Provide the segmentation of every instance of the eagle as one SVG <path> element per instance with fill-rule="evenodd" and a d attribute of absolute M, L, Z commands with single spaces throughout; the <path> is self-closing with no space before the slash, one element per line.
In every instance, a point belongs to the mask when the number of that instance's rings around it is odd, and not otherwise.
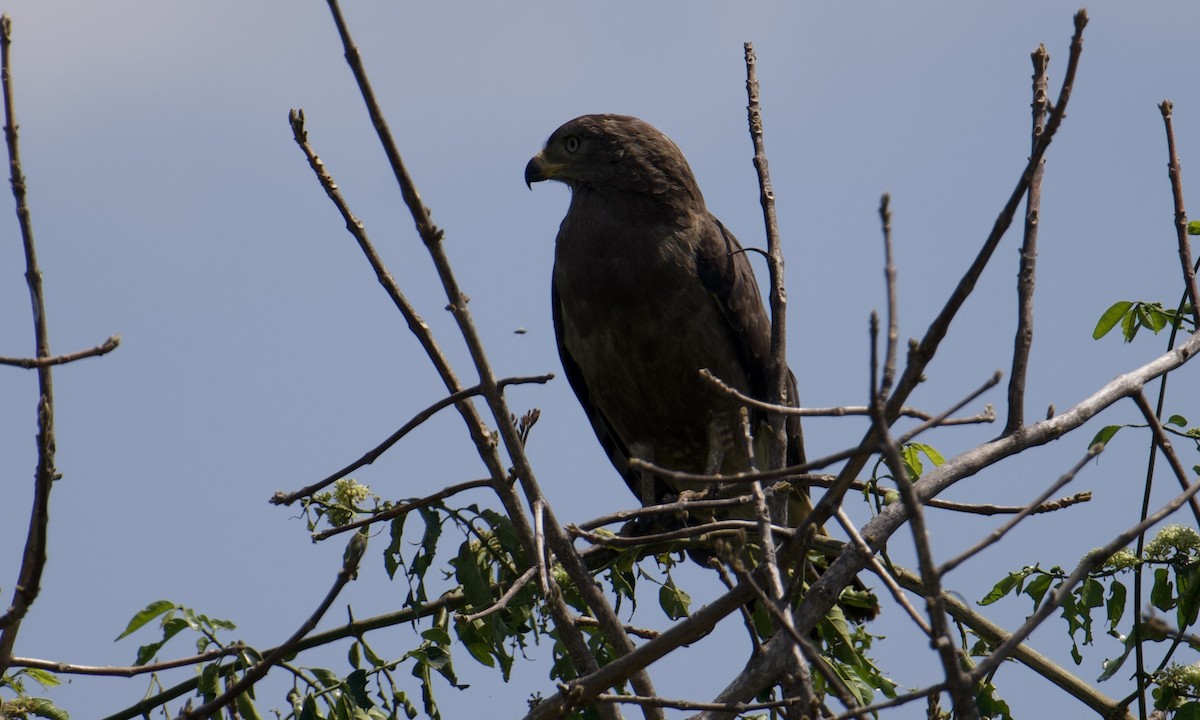
<path fill-rule="evenodd" d="M 555 179 L 571 188 L 571 200 L 556 239 L 551 292 L 554 333 L 565 374 L 610 460 L 644 506 L 680 497 L 712 496 L 713 484 L 682 482 L 631 467 L 630 458 L 639 458 L 666 469 L 707 474 L 733 474 L 751 467 L 738 415 L 742 403 L 701 376 L 703 369 L 741 393 L 760 400 L 777 401 L 770 389 L 776 366 L 771 350 L 771 324 L 748 256 L 733 234 L 710 212 L 683 152 L 664 134 L 645 121 L 626 115 L 599 114 L 579 116 L 557 128 L 525 168 L 526 184 Z M 788 415 L 786 421 L 788 465 L 804 461 L 800 416 Z M 766 468 L 765 413 L 749 409 L 757 467 Z M 793 488 L 787 509 L 793 526 L 812 510 L 805 490 Z M 788 403 L 798 402 L 795 378 L 786 368 Z M 722 511 L 717 517 L 750 517 L 750 508 Z"/>

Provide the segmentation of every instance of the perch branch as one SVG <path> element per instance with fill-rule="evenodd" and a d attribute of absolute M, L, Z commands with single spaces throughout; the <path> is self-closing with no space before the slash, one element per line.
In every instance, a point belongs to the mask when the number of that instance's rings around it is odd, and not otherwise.
<path fill-rule="evenodd" d="M 1200 333 L 1194 333 L 1185 343 L 1142 366 L 1114 379 L 1064 413 L 1028 426 L 1020 433 L 995 439 L 951 458 L 925 473 L 915 489 L 922 501 L 934 497 L 960 481 L 1010 456 L 1053 441 L 1074 430 L 1114 403 L 1132 395 L 1146 383 L 1181 365 L 1200 352 Z M 846 585 L 867 563 L 869 555 L 853 546 L 847 546 L 811 588 L 795 611 L 797 627 L 802 630 L 813 625 L 835 602 L 838 590 Z M 762 678 L 773 677 L 786 662 L 786 651 L 773 639 L 715 699 L 719 702 L 738 702 L 752 697 L 764 687 Z M 882 548 L 892 534 L 908 520 L 903 502 L 888 506 L 862 527 L 861 534 L 873 551 Z"/>

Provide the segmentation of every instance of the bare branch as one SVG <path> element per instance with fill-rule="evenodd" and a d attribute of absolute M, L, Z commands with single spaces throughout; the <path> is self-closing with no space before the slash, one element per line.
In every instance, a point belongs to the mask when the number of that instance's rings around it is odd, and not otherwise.
<path fill-rule="evenodd" d="M 708 703 L 653 697 L 602 694 L 596 698 L 596 702 L 621 703 L 626 703 L 684 710 L 715 710 L 739 714 L 759 710 L 765 710 L 803 705 L 804 701 L 799 698 L 787 698 L 777 701 L 758 703 Z"/>
<path fill-rule="evenodd" d="M 281 662 L 305 636 L 314 629 L 330 606 L 348 582 L 356 577 L 359 563 L 367 547 L 367 536 L 358 532 L 348 542 L 342 565 L 331 588 L 316 609 L 293 634 L 289 639 L 245 672 L 239 680 L 231 685 L 221 694 L 212 700 L 194 709 L 180 712 L 180 720 L 199 720 L 209 717 L 230 703 L 264 677 L 273 666 Z"/>
<path fill-rule="evenodd" d="M 1026 427 L 1023 432 L 990 441 L 952 458 L 925 473 L 916 489 L 920 500 L 925 501 L 957 483 L 1010 456 L 1055 440 L 1074 430 L 1117 401 L 1130 396 L 1148 382 L 1180 366 L 1200 352 L 1200 333 L 1194 333 L 1185 343 L 1142 366 L 1111 381 L 1064 413 Z M 808 591 L 795 611 L 797 627 L 802 630 L 814 624 L 836 601 L 838 590 L 846 585 L 867 563 L 869 555 L 853 546 L 847 546 Z M 742 701 L 752 697 L 764 687 L 762 678 L 776 677 L 779 668 L 787 665 L 787 650 L 773 639 L 764 645 L 763 652 L 751 660 L 745 668 L 717 698 L 718 702 Z M 880 549 L 897 529 L 908 520 L 903 502 L 886 507 L 862 528 L 862 535 L 873 551 Z"/>
<path fill-rule="evenodd" d="M 771 346 L 772 360 L 770 385 L 774 402 L 783 405 L 789 404 L 788 380 L 789 376 L 786 352 L 786 317 L 787 295 L 784 285 L 784 260 L 775 208 L 775 198 L 771 182 L 764 141 L 759 88 L 756 70 L 756 57 L 752 42 L 743 44 L 746 70 L 747 110 L 749 130 L 754 151 L 753 162 L 759 182 L 760 197 L 767 240 L 767 256 L 769 272 L 769 299 L 771 310 Z M 771 434 L 770 469 L 786 465 L 788 439 L 785 419 L 782 415 L 771 415 L 769 423 Z"/>
<path fill-rule="evenodd" d="M 1165 100 L 1159 105 L 1163 118 L 1167 137 L 1169 157 L 1169 172 L 1174 202 L 1178 252 L 1187 294 L 1191 301 L 1193 321 L 1196 327 L 1200 329 L 1200 291 L 1197 287 L 1196 272 L 1191 259 L 1190 243 L 1187 231 L 1187 216 L 1184 204 L 1181 167 L 1177 152 L 1173 126 L 1173 102 Z"/>
<path fill-rule="evenodd" d="M 365 105 L 421 239 L 432 259 L 448 300 L 448 307 L 458 326 L 479 376 L 483 394 L 528 503 L 535 504 L 543 497 L 504 396 L 500 390 L 467 306 L 467 298 L 460 288 L 445 251 L 442 232 L 433 222 L 403 162 L 396 143 L 376 98 L 360 56 L 351 36 L 337 0 L 327 0 L 348 60 Z M 629 653 L 635 647 L 605 596 L 594 582 L 547 504 L 545 510 L 546 540 L 580 594 L 600 623 L 602 633 L 618 655 Z M 535 541 L 517 494 L 509 484 L 496 446 L 473 405 L 463 402 L 459 406 L 480 456 L 488 467 L 494 486 L 530 558 L 536 557 Z M 546 600 L 576 669 L 581 674 L 595 674 L 596 660 L 588 651 L 582 635 L 570 621 L 570 613 L 558 593 L 550 593 Z M 648 674 L 640 667 L 629 679 L 637 694 L 651 696 L 656 694 Z M 647 707 L 646 720 L 662 720 L 662 711 Z M 610 720 L 620 716 L 611 706 L 600 706 L 602 713 Z"/>
<path fill-rule="evenodd" d="M 512 583 L 511 587 L 492 605 L 476 613 L 465 615 L 461 613 L 455 613 L 455 621 L 463 623 L 470 623 L 488 616 L 508 606 L 512 599 L 534 576 L 538 574 L 539 566 L 530 567 Z"/>
<path fill-rule="evenodd" d="M 115 335 L 110 337 L 102 343 L 91 348 L 57 356 L 41 358 L 16 358 L 0 357 L 0 365 L 9 365 L 29 369 L 64 364 L 90 357 L 100 356 L 109 353 L 120 345 L 120 335 Z"/>
<path fill-rule="evenodd" d="M 658 631 L 634 626 L 626 624 L 624 627 L 628 634 L 648 640 L 656 638 L 662 634 Z M 576 625 L 592 627 L 599 627 L 599 621 L 592 617 L 588 616 L 580 616 L 574 619 Z"/>
<path fill-rule="evenodd" d="M 872 380 L 871 387 L 875 431 L 883 440 L 883 455 L 897 484 L 904 509 L 908 516 L 919 564 L 924 598 L 930 619 L 931 643 L 941 660 L 947 684 L 954 706 L 955 717 L 965 720 L 972 720 L 979 717 L 970 683 L 960 667 L 958 652 L 950 635 L 941 589 L 940 574 L 934 561 L 922 505 L 918 497 L 900 454 L 899 446 L 891 439 L 886 420 L 883 398 L 875 392 L 876 384 Z"/>
<path fill-rule="evenodd" d="M 313 542 L 319 542 L 333 536 L 405 515 L 416 509 L 434 504 L 465 491 L 493 486 L 492 481 L 487 479 L 477 479 L 449 486 L 427 496 L 403 503 L 365 518 L 323 531 L 311 534 Z"/>
<path fill-rule="evenodd" d="M 1045 161 L 1043 157 L 1033 169 L 1026 196 L 1026 210 L 1017 285 L 1018 303 L 1018 321 L 1014 343 L 1013 359 L 1008 388 L 1008 418 L 1004 433 L 1009 434 L 1017 431 L 1024 423 L 1025 387 L 1029 355 L 1033 337 L 1034 308 L 1033 304 L 1041 191 Z M 1047 91 L 1049 55 L 1043 44 L 1031 56 L 1034 68 L 1033 87 L 1031 144 L 1035 150 L 1044 132 L 1049 102 Z"/>
<path fill-rule="evenodd" d="M 892 239 L 890 196 L 886 193 L 881 196 L 879 212 L 884 243 L 885 275 L 888 326 L 884 368 L 878 391 L 881 397 L 887 398 L 894 382 L 898 341 L 898 309 L 896 279 Z"/>
<path fill-rule="evenodd" d="M 419 606 L 407 607 L 397 611 L 360 620 L 355 620 L 345 625 L 308 636 L 293 646 L 290 651 L 297 653 L 347 638 L 359 637 L 365 633 L 382 628 L 402 625 L 460 607 L 465 601 L 462 590 L 454 590 Z M 190 678 L 103 719 L 106 720 L 130 720 L 148 715 L 155 709 L 196 689 L 199 682 L 199 673 Z M 247 666 L 242 660 L 219 667 L 218 674 L 224 677 Z M 275 653 L 275 647 L 264 650 L 265 656 Z"/>
<path fill-rule="evenodd" d="M 698 372 L 704 380 L 710 383 L 721 392 L 734 398 L 746 406 L 784 415 L 809 416 L 865 416 L 870 414 L 870 410 L 865 406 L 844 406 L 829 408 L 795 407 L 770 403 L 751 397 L 734 388 L 715 376 L 708 369 L 702 369 Z M 995 411 L 991 405 L 986 405 L 984 411 L 974 416 L 959 418 L 946 418 L 941 421 L 940 426 L 988 423 L 995 420 Z M 935 417 L 926 412 L 912 407 L 902 407 L 898 415 L 925 420 Z"/>
<path fill-rule="evenodd" d="M 1070 482 L 1083 467 L 1103 450 L 1103 446 L 1098 444 L 1091 447 L 1081 460 L 1076 463 L 1069 471 L 1061 476 L 1032 502 L 1014 517 L 994 530 L 987 536 L 976 544 L 941 565 L 939 569 L 939 574 L 943 575 L 949 572 L 968 559 L 998 541 L 1010 530 L 1027 517 L 1035 513 L 1049 497 Z"/>
<path fill-rule="evenodd" d="M 888 588 L 894 599 L 905 611 L 926 636 L 932 636 L 932 631 L 930 627 L 911 604 L 901 588 L 879 559 L 870 549 L 857 530 L 849 517 L 842 508 L 838 508 L 835 517 L 843 529 L 849 536 L 857 548 L 870 556 L 869 566 L 873 571 Z"/>
<path fill-rule="evenodd" d="M 55 465 L 55 433 L 52 373 L 49 365 L 38 365 L 37 372 L 39 389 L 36 443 L 37 453 L 31 514 L 20 567 L 8 609 L 0 618 L 0 678 L 6 673 L 21 622 L 40 592 L 40 582 L 47 559 L 46 553 L 49 521 L 49 498 L 52 485 L 58 474 Z M 51 357 L 41 273 L 37 258 L 30 212 L 26 200 L 26 186 L 20 159 L 17 124 L 15 118 L 10 48 L 12 40 L 11 18 L 4 14 L 0 19 L 0 73 L 5 113 L 4 129 L 10 167 L 10 180 L 23 244 L 26 266 L 25 276 L 29 291 L 34 324 L 35 356 L 39 361 Z"/>
<path fill-rule="evenodd" d="M 1126 546 L 1143 532 L 1178 510 L 1200 491 L 1200 482 L 1196 482 L 1158 510 L 1133 526 L 1120 533 L 1106 544 L 1087 554 L 1067 578 L 1051 593 L 1025 622 L 969 673 L 974 682 L 984 677 L 1010 655 L 1014 647 L 1025 640 L 1032 631 L 1060 606 L 1063 600 L 1088 574 L 1101 566 L 1112 554 Z"/>
<path fill-rule="evenodd" d="M 1192 483 L 1169 438 L 1154 409 L 1150 405 L 1143 391 L 1139 389 L 1132 397 L 1150 426 L 1155 442 L 1166 458 L 1174 474 L 1180 483 L 1182 490 L 1187 491 Z M 1188 500 L 1196 522 L 1200 525 L 1200 503 L 1194 495 Z"/>
<path fill-rule="evenodd" d="M 481 393 L 483 389 L 479 384 L 450 394 L 421 411 L 385 440 L 358 459 L 341 469 L 318 482 L 290 493 L 276 492 L 269 501 L 273 504 L 289 505 L 300 498 L 308 497 L 360 468 L 372 463 L 397 442 L 410 432 L 418 427 L 439 411 L 449 406 Z M 513 384 L 543 384 L 554 378 L 554 374 L 550 373 L 544 375 L 505 378 L 498 381 L 497 385 L 501 387 Z"/>
<path fill-rule="evenodd" d="M 132 666 L 89 666 L 30 658 L 12 657 L 11 667 L 24 667 L 40 669 L 62 674 L 74 674 L 81 675 L 131 677 L 142 674 L 159 672 L 165 670 L 196 665 L 223 657 L 240 654 L 246 647 L 239 642 L 226 647 L 212 650 L 204 653 L 171 660 Z"/>
<path fill-rule="evenodd" d="M 946 419 L 999 383 L 1002 376 L 1001 371 L 996 371 L 992 376 L 971 393 L 957 403 L 941 413 L 932 417 L 921 424 L 900 436 L 897 440 L 897 444 L 902 445 L 909 442 L 928 429 L 940 426 L 945 423 Z"/>
<path fill-rule="evenodd" d="M 1075 30 L 1072 40 L 1066 73 L 1060 91 L 1044 130 L 1033 149 L 1027 165 L 976 258 L 960 280 L 948 301 L 931 324 L 920 342 L 910 350 L 908 364 L 898 383 L 896 393 L 889 398 L 886 417 L 890 420 L 922 378 L 926 367 L 946 334 L 953 319 L 971 292 L 1003 236 L 1011 224 L 1021 200 L 1026 193 L 1034 174 L 1064 117 L 1071 94 L 1082 49 L 1082 34 L 1088 20 L 1086 10 L 1079 10 L 1074 17 Z"/>

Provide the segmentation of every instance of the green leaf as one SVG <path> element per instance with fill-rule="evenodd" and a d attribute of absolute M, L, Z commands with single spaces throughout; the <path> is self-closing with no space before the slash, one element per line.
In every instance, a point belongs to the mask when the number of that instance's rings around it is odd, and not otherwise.
<path fill-rule="evenodd" d="M 675 620 L 687 617 L 691 599 L 687 593 L 675 585 L 672 577 L 668 574 L 666 582 L 661 585 L 659 592 L 659 602 L 664 611 L 670 619 Z"/>
<path fill-rule="evenodd" d="M 262 720 L 262 716 L 258 712 L 249 693 L 240 693 L 235 700 L 240 717 L 250 720 Z"/>
<path fill-rule="evenodd" d="M 1101 338 L 1112 330 L 1127 314 L 1130 309 L 1134 304 L 1129 301 L 1119 301 L 1108 308 L 1102 315 L 1098 321 L 1093 333 L 1093 338 L 1097 340 Z"/>
<path fill-rule="evenodd" d="M 1011 573 L 997 582 L 993 588 L 980 601 L 980 605 L 988 605 L 993 603 L 1004 597 L 1015 589 L 1019 580 L 1024 577 L 1016 573 Z"/>
<path fill-rule="evenodd" d="M 1200 221 L 1189 221 L 1187 225 L 1187 234 L 1192 235 L 1200 235 Z"/>
<path fill-rule="evenodd" d="M 188 626 L 187 620 L 179 617 L 173 617 L 163 621 L 162 625 L 163 633 L 161 640 L 139 647 L 135 661 L 135 665 L 142 665 L 152 660 L 159 650 L 173 637 Z"/>
<path fill-rule="evenodd" d="M 1136 312 L 1128 312 L 1121 320 L 1122 331 L 1125 342 L 1131 342 L 1136 335 L 1139 326 L 1136 321 L 1137 317 Z"/>
<path fill-rule="evenodd" d="M 492 648 L 480 632 L 484 625 L 482 619 L 474 622 L 456 624 L 456 633 L 461 641 L 466 647 L 471 656 L 478 662 L 488 667 L 495 667 Z"/>
<path fill-rule="evenodd" d="M 337 686 L 342 682 L 336 673 L 324 668 L 309 668 L 314 676 L 323 688 L 332 688 Z"/>
<path fill-rule="evenodd" d="M 1109 425 L 1101 429 L 1093 438 L 1089 444 L 1089 448 L 1098 445 L 1104 446 L 1125 426 L 1119 425 Z"/>
<path fill-rule="evenodd" d="M 1200 720 L 1200 703 L 1194 701 L 1188 702 L 1180 706 L 1174 711 L 1173 720 Z"/>
<path fill-rule="evenodd" d="M 46 718 L 49 720 L 69 720 L 69 714 L 56 706 L 49 699 L 41 698 L 26 698 L 22 701 L 24 705 L 23 711 L 37 717 Z"/>
<path fill-rule="evenodd" d="M 198 690 L 204 698 L 206 702 L 216 697 L 220 693 L 219 682 L 219 672 L 220 668 L 218 663 L 215 662 L 205 665 L 201 671 L 198 683 Z"/>
<path fill-rule="evenodd" d="M 36 668 L 24 668 L 22 673 L 36 682 L 44 688 L 49 688 L 57 686 L 61 684 L 61 680 L 54 674 L 48 671 Z"/>
<path fill-rule="evenodd" d="M 1125 587 L 1121 582 L 1114 580 L 1110 589 L 1109 598 L 1107 604 L 1107 618 L 1109 622 L 1110 630 L 1115 631 L 1123 617 L 1126 601 L 1126 596 L 1127 592 Z"/>
<path fill-rule="evenodd" d="M 1154 582 L 1151 590 L 1150 599 L 1152 605 L 1162 611 L 1167 611 L 1175 607 L 1175 602 L 1173 588 L 1169 578 L 1169 571 L 1165 568 L 1157 568 L 1154 573 Z"/>
<path fill-rule="evenodd" d="M 395 571 L 403 566 L 402 545 L 404 522 L 408 514 L 403 514 L 393 519 L 390 525 L 390 543 L 383 553 L 384 565 L 389 579 L 394 579 Z"/>
<path fill-rule="evenodd" d="M 1175 414 L 1170 416 L 1166 422 L 1167 424 L 1174 425 L 1178 427 L 1186 427 L 1188 423 L 1186 418 L 1177 414 Z"/>
<path fill-rule="evenodd" d="M 362 670 L 354 670 L 346 678 L 343 686 L 358 708 L 365 709 L 374 707 L 374 703 L 371 700 L 367 692 L 367 683 L 368 681 L 366 671 Z"/>
<path fill-rule="evenodd" d="M 1033 601 L 1035 610 L 1039 607 L 1045 594 L 1049 588 L 1053 579 L 1051 575 L 1047 574 L 1040 574 L 1028 583 L 1024 591 Z"/>
<path fill-rule="evenodd" d="M 149 604 L 146 608 L 140 611 L 132 617 L 125 629 L 114 641 L 119 640 L 131 634 L 159 616 L 176 608 L 176 604 L 166 600 L 160 600 Z"/>

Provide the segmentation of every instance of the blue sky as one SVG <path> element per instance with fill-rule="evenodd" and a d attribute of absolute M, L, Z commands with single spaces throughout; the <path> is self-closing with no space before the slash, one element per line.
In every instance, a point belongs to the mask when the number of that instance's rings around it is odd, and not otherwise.
<path fill-rule="evenodd" d="M 434 373 L 379 287 L 291 139 L 287 110 L 303 107 L 311 140 L 465 380 L 472 375 L 440 290 L 360 103 L 324 2 L 81 2 L 70 7 L 11 1 L 18 119 L 55 352 L 68 352 L 122 334 L 118 352 L 56 370 L 60 481 L 53 492 L 50 558 L 41 594 L 18 638 L 17 654 L 85 664 L 128 664 L 139 641 L 111 642 L 134 611 L 163 597 L 236 622 L 248 643 L 267 647 L 285 638 L 324 594 L 342 556 L 341 541 L 313 546 L 294 510 L 267 505 L 273 491 L 304 486 L 346 464 L 444 393 Z M 808 406 L 865 403 L 867 314 L 884 305 L 877 200 L 892 193 L 903 337 L 919 336 L 982 241 L 1019 175 L 1028 151 L 1030 51 L 1047 44 L 1055 93 L 1065 65 L 1074 4 L 764 3 L 750 11 L 734 4 L 352 3 L 345 12 L 410 170 L 439 225 L 498 374 L 559 372 L 548 308 L 552 242 L 568 196 L 560 185 L 523 186 L 523 165 L 559 123 L 589 111 L 635 114 L 662 128 L 686 152 L 712 211 L 749 246 L 764 245 L 745 114 L 743 40 L 757 45 L 769 155 L 788 261 L 790 358 Z M 1200 146 L 1200 101 L 1191 42 L 1200 10 L 1188 3 L 1094 4 L 1069 117 L 1049 153 L 1042 213 L 1037 322 L 1028 398 L 1031 418 L 1052 403 L 1062 410 L 1161 352 L 1165 339 L 1091 341 L 1094 320 L 1115 299 L 1178 300 L 1179 285 L 1159 100 L 1173 98 L 1187 188 L 1191 148 Z M 1069 489 L 1096 492 L 1092 504 L 1026 522 L 1009 540 L 947 577 L 947 586 L 973 602 L 1007 571 L 1033 562 L 1067 566 L 1136 520 L 1146 439 L 1127 431 Z M 528 449 L 560 520 L 578 522 L 632 504 L 561 377 L 548 386 L 511 389 L 511 405 L 544 412 Z M 1011 362 L 1017 235 L 1006 240 L 912 403 L 938 411 Z M 7 368 L 0 376 L 0 589 L 10 597 L 30 502 L 36 380 L 33 374 Z M 414 497 L 484 474 L 457 415 L 444 412 L 357 478 L 386 498 Z M 1137 409 L 1125 403 L 1075 435 L 959 484 L 950 498 L 1019 505 L 1071 466 L 1100 425 L 1134 420 Z M 542 662 L 523 663 L 508 686 L 463 654 L 456 663 L 470 690 L 439 689 L 445 715 L 520 716 L 530 692 L 551 693 Z M 745 643 L 734 625 L 690 650 L 688 668 L 651 667 L 660 693 L 705 700 L 741 665 L 716 662 Z M 30 355 L 32 333 L 15 221 L 0 223 L 0 355 Z M 937 662 L 892 609 L 879 624 L 881 664 L 906 686 L 936 678 Z M 78 719 L 114 712 L 141 697 L 146 679 L 76 679 L 51 695 Z M 1004 667 L 996 681 L 1018 716 L 1062 714 L 1074 705 L 1063 693 L 1018 668 Z M 360 617 L 397 608 L 407 589 L 386 581 L 376 540 L 360 578 L 341 599 Z M 999 520 L 930 513 L 938 555 L 946 559 L 988 532 Z M 861 420 L 809 421 L 810 454 L 841 449 L 861 437 Z M 925 438 L 948 457 L 994 435 L 999 428 L 949 429 Z M 1055 618 L 1032 637 L 1035 647 L 1068 664 L 1063 624 Z M 1196 414 L 1197 373 L 1190 367 L 1173 380 L 1174 412 Z M 1079 672 L 1090 679 L 1117 645 L 1102 637 Z M 999 623 L 1015 628 L 1029 605 L 1010 602 L 988 610 Z M 398 655 L 418 641 L 397 631 L 382 646 Z M 258 697 L 279 699 L 287 686 L 267 684 Z M 695 600 L 716 589 L 697 572 Z M 897 534 L 895 555 L 906 559 L 910 541 Z M 340 663 L 342 648 L 312 662 Z M 665 622 L 642 609 L 638 622 Z M 189 652 L 182 641 L 164 656 Z"/>

